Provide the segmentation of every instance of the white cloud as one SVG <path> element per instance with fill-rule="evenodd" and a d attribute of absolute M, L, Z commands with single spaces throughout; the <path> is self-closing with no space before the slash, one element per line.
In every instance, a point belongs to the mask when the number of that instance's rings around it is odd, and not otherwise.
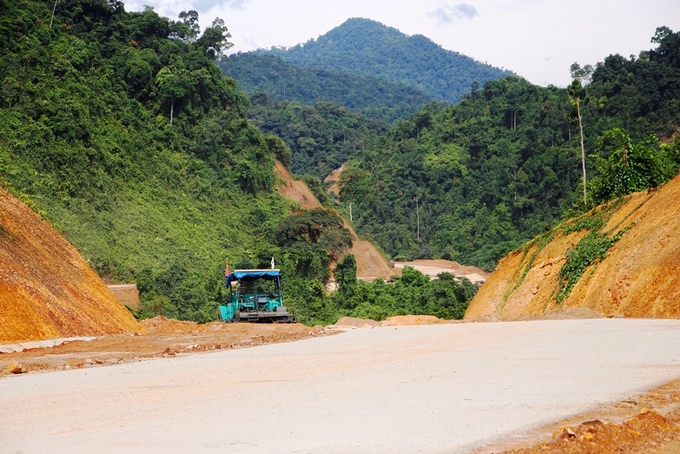
<path fill-rule="evenodd" d="M 246 5 L 249 3 L 249 0 L 228 0 L 226 3 L 230 9 L 240 10 L 244 10 Z"/>
<path fill-rule="evenodd" d="M 456 19 L 472 19 L 478 15 L 478 13 L 475 7 L 466 3 L 459 3 L 461 4 L 449 5 L 443 5 L 428 14 L 431 17 L 437 20 L 440 25 L 453 23 Z"/>

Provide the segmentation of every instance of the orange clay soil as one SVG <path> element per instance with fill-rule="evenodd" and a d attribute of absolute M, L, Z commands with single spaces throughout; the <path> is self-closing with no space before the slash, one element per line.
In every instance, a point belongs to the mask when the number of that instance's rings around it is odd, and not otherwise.
<path fill-rule="evenodd" d="M 651 390 L 643 395 L 612 404 L 605 405 L 596 409 L 535 430 L 528 433 L 515 434 L 506 441 L 475 450 L 474 454 L 502 453 L 511 454 L 537 454 L 541 453 L 564 454 L 652 453 L 680 453 L 680 379 Z"/>
<path fill-rule="evenodd" d="M 559 271 L 564 264 L 568 253 L 588 232 L 584 230 L 566 235 L 559 225 L 554 231 L 554 238 L 538 252 L 537 241 L 525 250 L 513 251 L 501 261 L 471 303 L 464 318 L 517 319 L 570 308 L 585 308 L 605 316 L 646 317 L 671 318 L 680 317 L 680 216 L 680 175 L 657 190 L 633 194 L 620 202 L 614 202 L 599 210 L 614 210 L 601 232 L 611 237 L 626 229 L 620 239 L 608 251 L 605 259 L 597 262 L 588 267 L 568 297 L 560 304 L 556 303 L 555 294 Z"/>
<path fill-rule="evenodd" d="M 91 367 L 143 360 L 156 357 L 172 357 L 183 354 L 216 350 L 240 348 L 273 343 L 294 341 L 306 338 L 326 335 L 330 332 L 321 327 L 312 328 L 299 324 L 230 324 L 222 322 L 215 322 L 199 325 L 194 322 L 173 320 L 159 316 L 152 319 L 144 320 L 139 323 L 146 330 L 146 334 L 129 334 L 102 336 L 90 341 L 79 341 L 67 342 L 53 348 L 41 348 L 12 353 L 0 354 L 0 376 L 7 375 L 19 367 L 22 373 L 31 373 L 41 371 Z"/>
<path fill-rule="evenodd" d="M 0 187 L 0 344 L 65 337 L 144 332 L 142 328 L 130 313 L 116 298 L 70 243 L 23 203 Z"/>
<path fill-rule="evenodd" d="M 357 276 L 359 279 L 372 280 L 378 277 L 387 278 L 395 273 L 386 260 L 372 243 L 368 241 L 360 240 L 353 228 L 345 221 L 344 225 L 350 232 L 352 237 L 353 245 L 347 253 L 351 253 L 355 256 L 357 267 Z M 279 193 L 285 198 L 298 202 L 301 208 L 307 210 L 317 208 L 322 208 L 322 206 L 303 181 L 294 180 L 286 168 L 278 161 L 276 161 L 275 169 L 279 177 Z"/>
<path fill-rule="evenodd" d="M 328 189 L 328 193 L 334 194 L 339 197 L 340 193 L 340 189 L 339 185 L 342 172 L 346 169 L 344 163 L 340 168 L 333 170 L 324 180 L 325 183 L 330 183 Z"/>

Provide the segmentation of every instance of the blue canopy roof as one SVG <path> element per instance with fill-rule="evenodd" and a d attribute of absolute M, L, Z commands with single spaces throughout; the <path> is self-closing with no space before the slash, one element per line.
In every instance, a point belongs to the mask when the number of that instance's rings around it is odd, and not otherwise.
<path fill-rule="evenodd" d="M 239 281 L 251 281 L 259 279 L 274 280 L 278 280 L 281 275 L 281 271 L 278 269 L 253 269 L 251 270 L 236 270 L 227 276 L 226 281 L 226 286 L 229 286 L 232 282 Z"/>

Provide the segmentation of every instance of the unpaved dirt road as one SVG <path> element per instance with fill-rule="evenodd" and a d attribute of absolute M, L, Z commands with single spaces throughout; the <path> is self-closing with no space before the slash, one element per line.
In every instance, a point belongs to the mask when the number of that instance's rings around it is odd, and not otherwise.
<path fill-rule="evenodd" d="M 405 452 L 466 452 L 603 404 L 629 398 L 658 385 L 680 377 L 680 320 L 597 319 L 394 327 L 350 330 L 340 335 L 314 338 L 297 342 L 149 360 L 112 366 L 2 377 L 0 381 L 0 436 L 3 452 Z"/>

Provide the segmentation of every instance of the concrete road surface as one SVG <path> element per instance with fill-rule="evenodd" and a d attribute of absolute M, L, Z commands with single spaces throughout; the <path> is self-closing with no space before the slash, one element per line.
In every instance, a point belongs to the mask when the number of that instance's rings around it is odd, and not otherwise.
<path fill-rule="evenodd" d="M 0 378 L 0 451 L 4 453 L 91 452 L 360 453 L 465 452 L 516 433 L 590 409 L 596 405 L 624 399 L 680 376 L 680 320 L 655 320 L 598 319 L 374 328 L 353 330 L 338 335 L 283 344 L 84 369 Z"/>

